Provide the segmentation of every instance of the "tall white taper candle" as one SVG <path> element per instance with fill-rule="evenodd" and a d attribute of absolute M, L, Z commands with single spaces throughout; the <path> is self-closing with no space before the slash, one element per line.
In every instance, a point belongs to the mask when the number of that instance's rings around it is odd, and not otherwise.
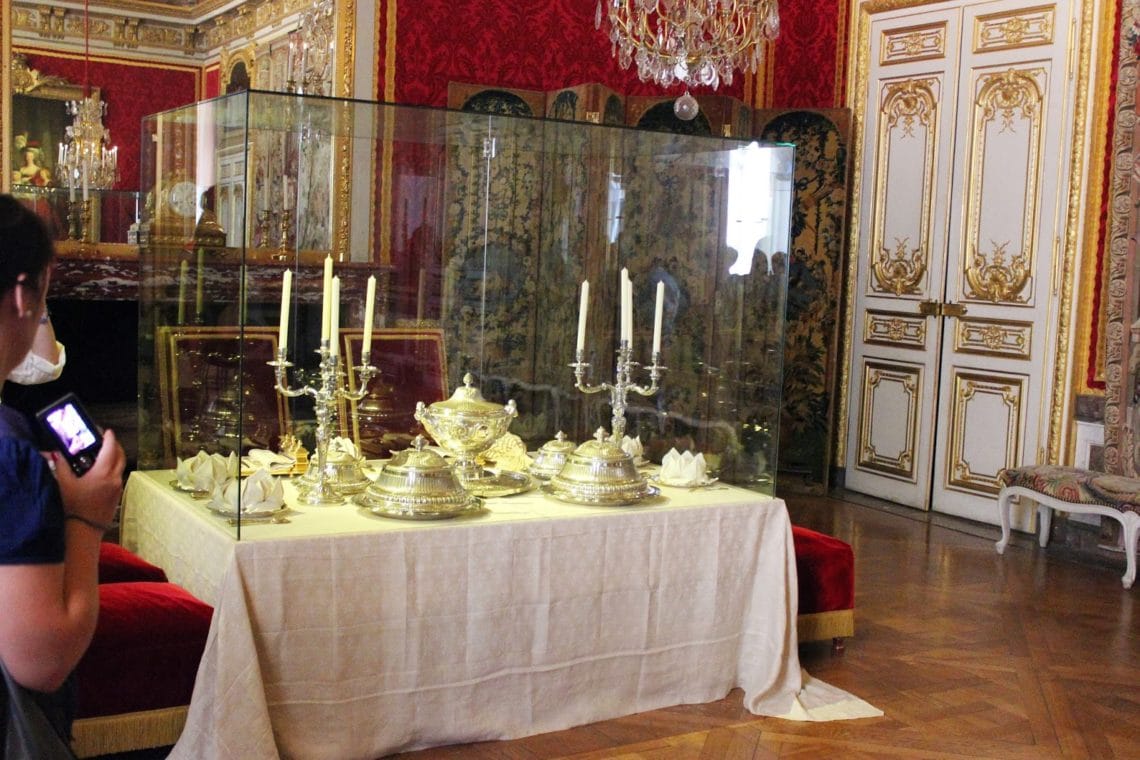
<path fill-rule="evenodd" d="M 339 353 L 338 346 L 340 334 L 339 335 L 340 319 L 340 303 L 341 281 L 339 276 L 332 277 L 331 292 L 330 327 L 330 354 L 335 358 Z"/>
<path fill-rule="evenodd" d="M 658 281 L 656 288 L 655 311 L 652 350 L 654 355 L 660 353 L 662 333 L 663 308 L 664 290 L 664 282 Z"/>
<path fill-rule="evenodd" d="M 322 308 L 321 339 L 322 343 L 329 340 L 331 296 L 332 282 L 332 260 L 331 255 L 326 257 L 324 264 L 324 269 L 322 285 Z"/>
<path fill-rule="evenodd" d="M 584 350 L 589 298 L 589 281 L 584 279 L 581 285 L 580 304 L 578 319 L 578 324 L 576 350 L 580 352 Z"/>
<path fill-rule="evenodd" d="M 279 337 L 278 350 L 287 349 L 288 345 L 289 319 L 290 314 L 292 283 L 292 270 L 286 269 L 283 274 L 282 283 L 282 291 L 280 315 L 279 328 Z"/>
<path fill-rule="evenodd" d="M 366 296 L 366 302 L 364 318 L 364 330 L 362 348 L 362 354 L 366 354 L 370 352 L 371 348 L 374 314 L 376 283 L 376 279 L 374 275 L 370 275 L 367 281 Z"/>

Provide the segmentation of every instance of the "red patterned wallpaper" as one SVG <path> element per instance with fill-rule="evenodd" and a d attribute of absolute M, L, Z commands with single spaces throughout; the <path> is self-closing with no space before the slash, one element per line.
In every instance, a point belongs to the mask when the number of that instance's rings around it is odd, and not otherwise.
<path fill-rule="evenodd" d="M 119 182 L 116 189 L 138 189 L 141 121 L 144 116 L 195 102 L 198 96 L 200 69 L 192 66 L 180 67 L 93 56 L 89 66 L 89 80 L 92 86 L 100 87 L 102 99 L 107 103 L 107 113 L 104 123 L 110 132 L 112 144 L 119 147 Z M 27 54 L 29 66 L 42 74 L 60 76 L 74 83 L 83 84 L 85 64 L 83 57 L 28 49 L 21 49 Z"/>
<path fill-rule="evenodd" d="M 205 74 L 203 88 L 203 98 L 207 99 L 215 97 L 220 94 L 220 66 L 214 65 L 209 67 L 205 70 Z"/>
<path fill-rule="evenodd" d="M 840 7 L 839 0 L 814 0 L 810 2 L 785 2 L 780 4 L 781 20 L 781 35 L 775 42 L 772 102 L 772 108 L 823 108 L 843 106 L 836 91 L 839 14 L 847 9 Z"/>
<path fill-rule="evenodd" d="M 465 82 L 546 91 L 583 83 L 601 83 L 627 95 L 654 95 L 663 93 L 655 84 L 639 82 L 635 70 L 623 71 L 612 57 L 604 32 L 594 29 L 594 17 L 597 0 L 405 0 L 397 2 L 395 102 L 406 104 L 446 106 L 448 81 Z M 742 76 L 729 87 L 723 87 L 717 92 L 744 99 Z M 378 80 L 383 82 L 384 50 L 383 39 L 389 31 L 381 26 L 381 69 Z M 391 0 L 380 0 L 379 14 L 383 24 Z M 665 94 L 680 94 L 681 89 L 674 87 Z"/>

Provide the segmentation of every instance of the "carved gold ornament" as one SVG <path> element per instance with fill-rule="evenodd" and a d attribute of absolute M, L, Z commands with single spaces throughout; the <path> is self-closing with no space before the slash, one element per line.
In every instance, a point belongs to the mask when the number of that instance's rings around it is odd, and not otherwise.
<path fill-rule="evenodd" d="M 1006 261 L 1006 243 L 994 243 L 994 249 L 988 257 L 974 248 L 971 258 L 971 263 L 967 268 L 965 274 L 972 298 L 1000 303 L 1025 303 L 1026 298 L 1018 297 L 1028 282 L 1030 274 L 1028 256 L 1024 253 L 1013 256 L 1007 265 Z"/>
<path fill-rule="evenodd" d="M 895 296 L 919 293 L 918 285 L 926 272 L 926 258 L 921 248 L 908 249 L 909 239 L 897 240 L 893 252 L 884 246 L 874 257 L 872 264 L 877 289 L 891 291 Z"/>

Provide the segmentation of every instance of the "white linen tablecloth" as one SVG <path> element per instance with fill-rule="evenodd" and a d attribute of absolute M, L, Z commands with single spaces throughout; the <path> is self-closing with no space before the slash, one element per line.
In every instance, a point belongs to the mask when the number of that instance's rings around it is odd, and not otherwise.
<path fill-rule="evenodd" d="M 525 736 L 682 703 L 712 702 L 739 685 L 753 714 L 784 715 L 798 705 L 802 682 L 796 645 L 796 573 L 790 523 L 783 501 L 725 485 L 703 490 L 664 489 L 664 497 L 648 507 L 598 508 L 562 504 L 536 492 L 489 502 L 489 515 L 435 522 L 407 522 L 376 517 L 354 505 L 294 508 L 290 524 L 243 524 L 241 542 L 224 520 L 169 485 L 170 471 L 132 473 L 126 488 L 123 543 L 165 568 L 170 578 L 216 607 L 184 732 L 171 758 L 316 758 L 373 760 L 388 753 L 426 746 Z M 833 689 L 832 703 L 851 696 Z M 290 484 L 286 503 L 296 503 Z"/>

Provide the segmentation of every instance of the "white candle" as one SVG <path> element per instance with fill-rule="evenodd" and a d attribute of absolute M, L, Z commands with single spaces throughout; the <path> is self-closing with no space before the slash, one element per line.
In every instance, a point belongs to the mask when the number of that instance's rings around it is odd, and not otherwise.
<path fill-rule="evenodd" d="M 633 323 L 632 320 L 632 282 L 627 269 L 623 269 L 625 290 L 624 293 L 623 310 L 625 329 L 624 338 L 632 348 Z"/>
<path fill-rule="evenodd" d="M 185 322 L 185 306 L 186 290 L 188 278 L 188 260 L 182 260 L 180 264 L 179 278 L 178 301 L 177 324 L 182 326 Z"/>
<path fill-rule="evenodd" d="M 375 276 L 369 276 L 367 281 L 366 298 L 364 321 L 364 331 L 362 349 L 362 354 L 369 354 L 371 349 L 375 299 L 376 281 Z"/>
<path fill-rule="evenodd" d="M 654 324 L 652 351 L 654 356 L 660 353 L 661 346 L 663 313 L 664 283 L 659 281 L 656 288 L 656 294 Z"/>
<path fill-rule="evenodd" d="M 279 328 L 279 342 L 278 349 L 283 350 L 287 348 L 288 344 L 289 318 L 291 301 L 292 279 L 292 270 L 286 269 L 283 274 L 282 283 L 282 289 L 281 306 Z"/>
<path fill-rule="evenodd" d="M 626 306 L 626 284 L 628 276 L 628 269 L 623 267 L 619 274 L 619 312 L 620 316 L 619 331 L 619 341 L 623 341 L 627 340 L 628 326 L 629 328 Z"/>
<path fill-rule="evenodd" d="M 581 287 L 580 302 L 576 348 L 579 353 L 584 350 L 588 308 L 589 290 L 589 285 L 588 280 L 583 280 Z"/>
<path fill-rule="evenodd" d="M 330 319 L 331 329 L 329 338 L 330 340 L 330 354 L 335 358 L 339 353 L 338 347 L 339 337 L 340 315 L 340 302 L 341 282 L 339 277 L 332 277 L 331 294 L 331 308 Z"/>
<path fill-rule="evenodd" d="M 322 288 L 322 308 L 321 339 L 322 343 L 329 340 L 330 317 L 332 278 L 332 260 L 331 255 L 325 258 Z"/>

